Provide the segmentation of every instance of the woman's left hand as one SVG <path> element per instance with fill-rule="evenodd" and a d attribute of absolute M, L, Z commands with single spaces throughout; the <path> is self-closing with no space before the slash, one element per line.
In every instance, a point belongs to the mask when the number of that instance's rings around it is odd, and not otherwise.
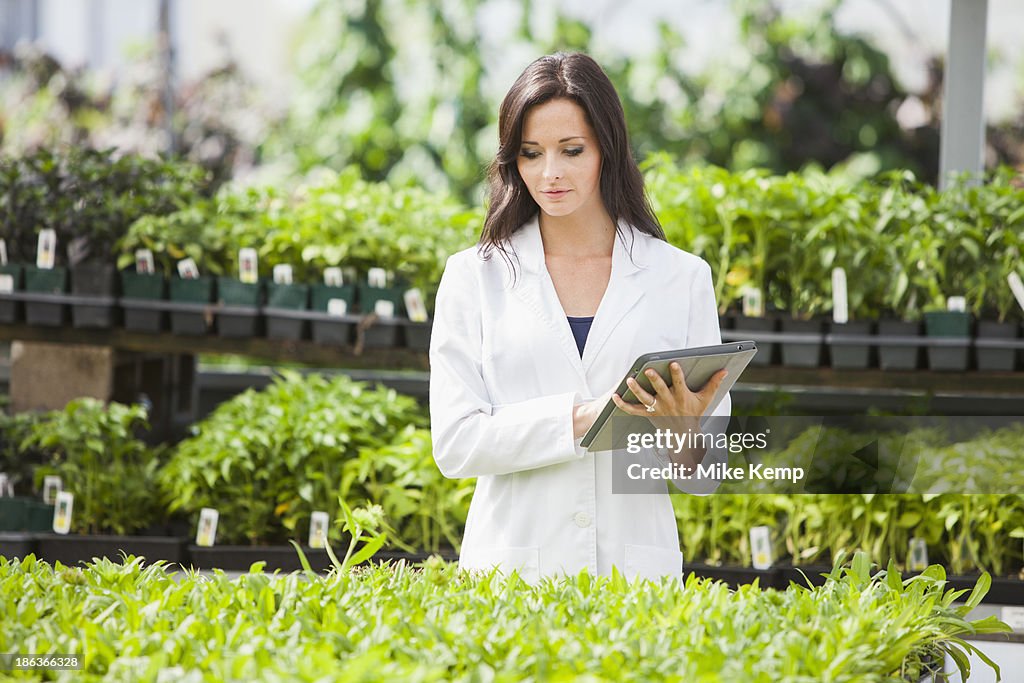
<path fill-rule="evenodd" d="M 669 387 L 662 377 L 652 369 L 647 369 L 646 374 L 655 392 L 654 394 L 647 391 L 633 378 L 627 379 L 627 384 L 640 403 L 636 404 L 627 403 L 617 394 L 612 394 L 612 399 L 621 410 L 631 415 L 652 418 L 688 418 L 696 422 L 705 412 L 713 397 L 727 374 L 726 370 L 721 370 L 711 377 L 701 389 L 695 392 L 688 389 L 681 366 L 678 362 L 672 362 L 670 368 L 673 386 Z"/>

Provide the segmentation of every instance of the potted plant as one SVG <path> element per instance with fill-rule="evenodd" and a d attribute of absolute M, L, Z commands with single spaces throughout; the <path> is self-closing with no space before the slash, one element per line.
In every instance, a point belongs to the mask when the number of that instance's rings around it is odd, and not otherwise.
<path fill-rule="evenodd" d="M 181 561 L 185 541 L 179 538 L 129 536 L 134 532 L 147 528 L 163 514 L 161 499 L 154 495 L 160 452 L 149 449 L 135 434 L 148 426 L 144 407 L 136 405 L 109 404 L 90 398 L 72 400 L 63 410 L 52 412 L 35 424 L 23 445 L 36 447 L 49 455 L 49 463 L 36 470 L 37 482 L 49 474 L 60 475 L 64 489 L 75 495 L 70 535 L 50 534 L 37 537 L 38 554 L 45 559 L 71 564 L 95 556 L 117 557 L 120 551 L 173 562 Z"/>
<path fill-rule="evenodd" d="M 6 287 L 0 287 L 0 324 L 13 324 L 21 320 L 22 314 L 22 306 L 19 300 L 5 296 L 8 294 L 12 294 L 22 289 L 22 281 L 23 268 L 20 264 L 9 263 L 0 265 L 0 277 L 7 276 L 9 285 L 9 292 Z"/>

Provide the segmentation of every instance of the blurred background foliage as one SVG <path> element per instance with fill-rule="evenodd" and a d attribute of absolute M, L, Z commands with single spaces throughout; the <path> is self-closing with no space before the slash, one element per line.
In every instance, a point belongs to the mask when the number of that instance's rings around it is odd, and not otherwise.
<path fill-rule="evenodd" d="M 841 32 L 835 18 L 842 1 L 829 0 L 811 16 L 783 13 L 770 1 L 732 0 L 740 42 L 699 70 L 685 63 L 685 39 L 666 22 L 659 25 L 656 39 L 642 57 L 629 57 L 593 41 L 595 26 L 557 10 L 546 14 L 529 1 L 522 3 L 507 45 L 488 40 L 482 18 L 486 0 L 447 0 L 433 4 L 409 0 L 315 0 L 295 48 L 296 89 L 288 103 L 266 104 L 228 56 L 223 67 L 175 91 L 172 125 L 164 125 L 163 85 L 155 53 L 140 53 L 132 71 L 115 84 L 99 82 L 86 71 L 66 69 L 50 56 L 29 50 L 0 56 L 0 152 L 13 154 L 55 144 L 84 145 L 154 153 L 166 149 L 171 137 L 179 153 L 209 169 L 217 184 L 260 167 L 261 178 L 284 184 L 323 167 L 339 170 L 356 164 L 367 180 L 419 185 L 480 204 L 483 173 L 496 148 L 496 115 L 499 98 L 510 83 L 497 83 L 490 65 L 511 59 L 523 62 L 556 50 L 587 50 L 604 66 L 623 99 L 637 158 L 664 151 L 685 162 L 706 162 L 738 171 L 759 167 L 781 174 L 813 166 L 858 179 L 893 169 L 906 169 L 922 180 L 934 182 L 938 164 L 941 57 L 930 58 L 931 79 L 923 91 L 910 93 L 898 83 L 888 57 L 866 37 Z M 1013 121 L 989 129 L 988 166 L 1024 164 L 1024 123 Z"/>

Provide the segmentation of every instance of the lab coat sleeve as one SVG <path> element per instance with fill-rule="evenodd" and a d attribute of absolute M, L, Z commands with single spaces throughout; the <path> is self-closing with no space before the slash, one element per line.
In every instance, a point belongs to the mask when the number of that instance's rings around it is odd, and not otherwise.
<path fill-rule="evenodd" d="M 721 343 L 717 305 L 715 298 L 711 269 L 706 261 L 701 260 L 695 274 L 691 289 L 691 301 L 686 348 L 716 345 Z M 725 433 L 731 413 L 731 397 L 728 391 L 711 414 L 714 419 L 706 420 L 703 424 L 704 433 L 716 433 L 716 444 L 721 433 Z M 719 487 L 720 481 L 704 479 L 672 480 L 681 491 L 697 495 L 707 495 L 712 493 Z M 718 462 L 728 463 L 728 450 L 717 446 L 709 448 L 701 464 L 708 465 Z"/>
<path fill-rule="evenodd" d="M 584 453 L 576 448 L 572 416 L 573 406 L 582 399 L 577 392 L 554 394 L 503 405 L 493 405 L 482 377 L 482 316 L 478 278 L 466 262 L 450 256 L 440 283 L 436 299 L 430 347 L 430 375 L 429 398 L 434 459 L 443 475 L 451 479 L 506 474 L 581 459 Z"/>

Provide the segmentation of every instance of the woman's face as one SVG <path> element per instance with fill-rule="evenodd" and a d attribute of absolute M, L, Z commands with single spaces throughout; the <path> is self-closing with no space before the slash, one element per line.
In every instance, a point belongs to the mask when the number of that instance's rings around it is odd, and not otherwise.
<path fill-rule="evenodd" d="M 531 196 L 545 214 L 561 217 L 570 215 L 582 209 L 584 213 L 603 208 L 600 190 L 601 156 L 597 139 L 580 106 L 568 99 L 553 99 L 529 109 L 525 115 L 520 151 L 517 162 L 517 168 Z"/>

